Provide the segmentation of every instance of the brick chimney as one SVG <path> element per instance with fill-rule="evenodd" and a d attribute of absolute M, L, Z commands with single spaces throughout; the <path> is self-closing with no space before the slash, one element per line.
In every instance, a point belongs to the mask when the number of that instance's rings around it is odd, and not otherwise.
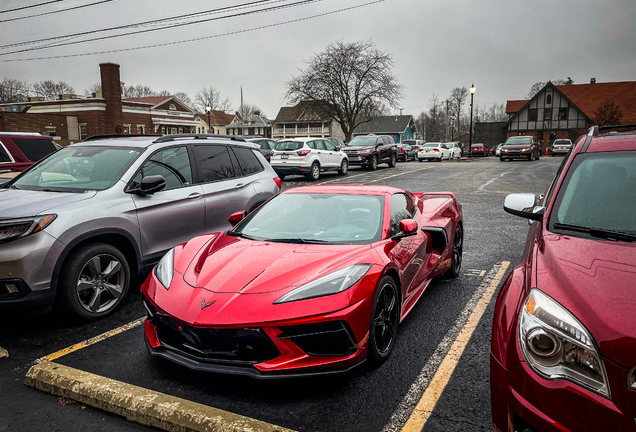
<path fill-rule="evenodd" d="M 254 115 L 256 116 L 260 116 L 261 112 L 257 110 L 258 111 L 254 111 Z"/>
<path fill-rule="evenodd" d="M 120 78 L 120 65 L 112 63 L 100 63 L 100 70 L 102 90 L 102 94 L 106 104 L 105 116 L 103 125 L 102 134 L 113 134 L 117 133 L 117 126 L 122 126 L 123 121 L 122 102 L 122 92 Z"/>

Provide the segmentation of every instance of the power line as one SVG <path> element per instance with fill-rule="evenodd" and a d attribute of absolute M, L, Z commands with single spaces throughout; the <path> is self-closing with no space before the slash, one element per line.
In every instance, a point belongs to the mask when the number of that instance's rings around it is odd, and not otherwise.
<path fill-rule="evenodd" d="M 42 16 L 54 14 L 67 11 L 93 6 L 104 3 L 107 3 L 116 0 L 102 0 L 94 3 L 87 4 L 75 6 L 63 9 L 36 14 L 20 17 L 13 18 L 2 20 L 0 20 L 0 23 L 2 23 L 14 21 Z M 65 1 L 63 0 L 56 0 L 49 3 L 57 1 Z"/>
<path fill-rule="evenodd" d="M 126 36 L 134 35 L 162 30 L 180 27 L 223 19 L 260 13 L 292 7 L 312 3 L 324 1 L 325 0 L 301 0 L 296 2 L 283 5 L 274 6 L 266 8 L 223 16 L 203 19 L 189 22 L 181 23 L 155 28 L 128 32 L 115 35 L 102 36 L 78 41 L 63 42 L 51 45 L 38 47 L 26 48 L 8 52 L 0 53 L 0 56 L 14 54 L 31 51 L 58 47 L 103 40 Z"/>
<path fill-rule="evenodd" d="M 0 60 L 0 63 L 29 61 L 55 59 L 86 56 L 105 54 L 137 50 L 160 47 L 180 44 L 216 38 L 245 33 L 263 29 L 270 28 L 303 21 L 334 14 L 388 1 L 389 0 L 376 0 L 369 2 L 337 10 L 314 15 L 310 16 L 262 26 L 215 35 L 184 40 L 144 46 L 95 52 L 63 55 L 33 58 L 19 59 Z"/>
<path fill-rule="evenodd" d="M 65 0 L 53 0 L 42 3 L 28 6 L 25 6 L 17 8 L 5 10 L 0 11 L 0 13 L 5 13 L 17 11 L 36 7 L 43 6 L 48 4 L 55 3 L 63 1 L 67 1 Z"/>

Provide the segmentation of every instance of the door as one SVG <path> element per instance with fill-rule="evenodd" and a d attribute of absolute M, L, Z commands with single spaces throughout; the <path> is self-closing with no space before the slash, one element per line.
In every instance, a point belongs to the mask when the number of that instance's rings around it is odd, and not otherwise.
<path fill-rule="evenodd" d="M 166 181 L 165 189 L 152 195 L 144 196 L 133 194 L 133 200 L 137 210 L 140 232 L 142 253 L 146 262 L 156 262 L 167 250 L 205 232 L 205 212 L 201 186 L 193 184 L 193 172 L 188 151 L 185 146 L 161 149 L 149 157 L 133 180 L 131 187 L 138 187 L 143 177 L 153 175 L 162 175 Z"/>
<path fill-rule="evenodd" d="M 329 153 L 323 140 L 314 140 L 313 143 L 314 147 L 319 159 L 321 167 L 326 168 L 330 168 L 333 166 L 331 162 Z"/>
<path fill-rule="evenodd" d="M 331 141 L 327 140 L 322 140 L 325 146 L 326 150 L 328 154 L 329 167 L 334 168 L 339 167 L 340 163 L 340 152 L 337 151 L 335 145 Z"/>

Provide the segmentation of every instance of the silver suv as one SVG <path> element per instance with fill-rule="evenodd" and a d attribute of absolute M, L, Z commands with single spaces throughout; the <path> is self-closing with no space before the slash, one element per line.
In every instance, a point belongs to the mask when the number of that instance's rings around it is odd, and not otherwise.
<path fill-rule="evenodd" d="M 296 174 L 305 175 L 311 180 L 318 180 L 320 176 L 320 172 L 327 171 L 338 171 L 339 174 L 346 175 L 349 167 L 349 160 L 347 154 L 341 150 L 341 147 L 336 147 L 329 139 L 315 138 L 295 138 L 278 141 L 271 153 L 270 164 L 282 180 L 287 175 Z"/>
<path fill-rule="evenodd" d="M 280 180 L 259 151 L 239 137 L 200 135 L 170 135 L 162 137 L 125 137 L 96 139 L 69 146 L 52 154 L 0 188 L 0 310 L 23 308 L 49 309 L 54 305 L 67 315 L 84 320 L 95 320 L 113 312 L 127 294 L 131 275 L 144 274 L 171 248 L 201 234 L 229 229 L 228 217 L 235 212 L 253 209 L 280 191 Z"/>

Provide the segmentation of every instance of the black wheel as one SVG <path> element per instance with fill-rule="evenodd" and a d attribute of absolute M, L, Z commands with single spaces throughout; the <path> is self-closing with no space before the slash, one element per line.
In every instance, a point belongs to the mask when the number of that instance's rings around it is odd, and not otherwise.
<path fill-rule="evenodd" d="M 391 157 L 390 162 L 389 160 L 388 165 L 390 168 L 394 168 L 397 164 L 397 158 L 395 154 L 394 153 Z M 406 159 L 405 162 L 407 161 Z"/>
<path fill-rule="evenodd" d="M 451 252 L 451 267 L 444 275 L 444 279 L 453 279 L 458 277 L 460 273 L 463 255 L 463 231 L 462 226 L 458 224 L 455 231 Z"/>
<path fill-rule="evenodd" d="M 320 177 L 320 168 L 319 164 L 315 162 L 315 163 L 312 164 L 309 174 L 307 175 L 309 179 L 313 181 L 317 181 Z"/>
<path fill-rule="evenodd" d="M 500 161 L 502 161 L 502 162 L 506 160 L 505 158 L 501 157 L 500 156 Z"/>
<path fill-rule="evenodd" d="M 63 314 L 72 318 L 88 321 L 100 319 L 113 313 L 126 296 L 130 285 L 130 273 L 129 266 L 125 257 L 118 249 L 110 245 L 101 243 L 94 243 L 82 247 L 71 254 L 65 263 L 61 271 L 57 292 L 56 305 Z"/>
<path fill-rule="evenodd" d="M 343 159 L 339 170 L 338 171 L 339 174 L 342 175 L 346 175 L 348 171 L 348 163 L 347 159 Z"/>
<path fill-rule="evenodd" d="M 380 282 L 379 287 L 376 292 L 371 316 L 369 346 L 367 358 L 373 365 L 378 365 L 384 362 L 388 357 L 393 348 L 398 328 L 400 313 L 400 299 L 395 281 L 389 276 L 385 276 Z"/>
<path fill-rule="evenodd" d="M 376 170 L 378 166 L 378 156 L 376 155 L 374 155 L 372 159 L 372 161 L 370 167 L 371 170 Z"/>
<path fill-rule="evenodd" d="M 423 159 L 418 159 L 418 162 L 422 162 L 425 160 Z"/>

